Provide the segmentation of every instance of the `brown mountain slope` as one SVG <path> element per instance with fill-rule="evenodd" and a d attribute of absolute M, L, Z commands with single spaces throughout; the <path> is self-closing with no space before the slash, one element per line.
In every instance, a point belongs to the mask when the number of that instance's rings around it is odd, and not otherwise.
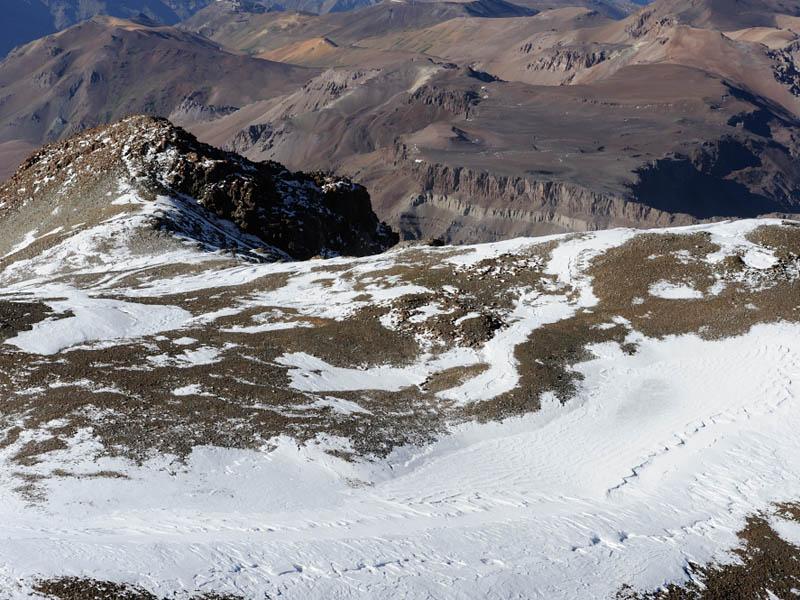
<path fill-rule="evenodd" d="M 0 88 L 4 100 L 0 104 L 0 143 L 16 140 L 36 145 L 58 139 L 85 128 L 113 121 L 126 115 L 141 112 L 172 117 L 183 123 L 213 118 L 255 101 L 295 89 L 315 73 L 306 69 L 230 54 L 197 35 L 167 27 L 152 27 L 113 18 L 96 18 L 64 31 L 39 40 L 17 50 L 0 64 Z"/>
<path fill-rule="evenodd" d="M 199 12 L 181 25 L 184 29 L 201 34 L 228 48 L 252 54 L 267 52 L 304 40 L 326 38 L 338 45 L 352 44 L 365 38 L 400 31 L 416 30 L 459 17 L 489 17 L 493 18 L 529 16 L 537 12 L 502 0 L 474 0 L 467 2 L 411 2 L 390 0 L 376 5 L 349 12 L 338 12 L 318 16 L 305 13 L 253 12 L 229 3 L 217 3 Z"/>
<path fill-rule="evenodd" d="M 563 83 L 559 80 L 544 81 L 540 73 L 528 67 L 535 61 L 537 53 L 555 48 L 566 51 L 577 46 L 594 44 L 608 36 L 603 32 L 617 24 L 594 11 L 576 7 L 570 7 L 542 12 L 532 17 L 494 20 L 459 18 L 418 30 L 376 36 L 362 40 L 358 44 L 375 50 L 413 52 L 456 62 L 471 63 L 500 77 L 535 83 Z"/>
<path fill-rule="evenodd" d="M 341 168 L 370 183 L 380 213 L 410 236 L 439 235 L 461 241 L 613 225 L 660 224 L 730 216 L 796 211 L 800 184 L 796 167 L 798 98 L 792 56 L 781 54 L 758 41 L 655 17 L 668 3 L 661 3 L 623 21 L 614 22 L 586 9 L 564 8 L 522 18 L 494 19 L 455 18 L 424 28 L 391 32 L 353 42 L 360 52 L 419 57 L 367 69 L 331 70 L 285 98 L 254 105 L 198 129 L 200 134 L 256 157 L 276 158 L 290 164 Z M 331 58 L 314 56 L 319 43 L 308 40 L 272 53 L 320 65 Z M 342 65 L 348 57 L 329 46 L 324 49 Z M 318 18 L 306 17 L 304 29 Z"/>
<path fill-rule="evenodd" d="M 31 153 L 36 149 L 36 145 L 31 143 L 18 140 L 11 140 L 11 141 L 0 143 L 0 182 L 11 176 L 20 160 Z"/>
<path fill-rule="evenodd" d="M 334 42 L 325 37 L 313 38 L 290 44 L 281 48 L 259 54 L 258 57 L 270 60 L 295 64 L 302 64 L 325 63 L 337 54 L 339 46 Z"/>
<path fill-rule="evenodd" d="M 228 144 L 252 158 L 274 158 L 293 166 L 332 167 L 352 175 L 369 187 L 378 213 L 408 237 L 440 236 L 453 241 L 502 238 L 507 236 L 623 225 L 665 225 L 714 218 L 800 211 L 800 173 L 795 160 L 800 125 L 792 112 L 698 69 L 666 64 L 629 66 L 591 85 L 539 86 L 494 80 L 485 73 L 420 59 L 394 69 L 344 73 L 333 69 L 286 98 L 252 106 L 196 130 L 205 138 Z"/>

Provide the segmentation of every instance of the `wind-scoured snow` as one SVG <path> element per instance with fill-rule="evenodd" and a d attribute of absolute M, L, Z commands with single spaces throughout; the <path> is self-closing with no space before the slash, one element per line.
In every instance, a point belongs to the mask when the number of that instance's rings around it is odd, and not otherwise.
<path fill-rule="evenodd" d="M 427 449 L 402 449 L 377 465 L 346 463 L 320 452 L 334 440 L 301 448 L 286 438 L 264 452 L 197 448 L 186 466 L 157 461 L 138 467 L 110 459 L 91 463 L 92 440 L 79 441 L 61 456 L 77 469 L 115 468 L 129 475 L 125 480 L 68 479 L 49 482 L 46 512 L 30 511 L 7 490 L 2 492 L 3 535 L 0 550 L 6 584 L 31 574 L 100 574 L 107 578 L 136 582 L 161 595 L 182 589 L 186 581 L 200 582 L 200 587 L 258 597 L 265 592 L 295 598 L 366 597 L 415 597 L 426 594 L 470 598 L 542 598 L 611 597 L 624 582 L 652 588 L 668 578 L 681 578 L 685 557 L 702 563 L 736 543 L 734 533 L 750 511 L 766 507 L 773 499 L 800 495 L 799 385 L 800 326 L 770 325 L 729 341 L 704 341 L 691 335 L 662 340 L 642 340 L 641 352 L 629 357 L 613 346 L 595 348 L 597 358 L 579 366 L 586 377 L 578 396 L 563 406 L 550 402 L 537 414 L 500 423 L 463 426 Z"/>
<path fill-rule="evenodd" d="M 179 328 L 191 318 L 191 313 L 179 307 L 139 304 L 117 300 L 94 298 L 82 291 L 65 286 L 51 286 L 40 288 L 38 293 L 47 298 L 61 298 L 57 300 L 48 299 L 44 302 L 59 314 L 35 325 L 31 331 L 22 332 L 5 342 L 29 353 L 51 355 L 69 347 L 84 343 L 132 339 Z"/>
<path fill-rule="evenodd" d="M 28 598 L 32 580 L 71 575 L 136 584 L 164 598 L 192 591 L 294 599 L 367 598 L 551 599 L 613 598 L 624 585 L 646 590 L 686 576 L 686 561 L 728 560 L 747 515 L 800 495 L 800 324 L 781 321 L 757 325 L 740 335 L 705 340 L 696 333 L 647 338 L 620 315 L 597 327 L 602 332 L 621 325 L 637 351 L 628 353 L 616 342 L 594 343 L 572 369 L 583 377 L 563 404 L 550 392 L 539 398 L 541 410 L 501 421 L 462 420 L 431 442 L 403 445 L 382 458 L 344 460 L 352 441 L 323 433 L 303 442 L 287 434 L 267 439 L 259 450 L 196 445 L 185 460 L 158 452 L 139 462 L 107 453 L 90 428 L 81 429 L 66 446 L 43 454 L 24 473 L 40 477 L 41 501 L 21 497 L 12 467 L 0 469 L 0 587 L 11 600 Z M 78 344 L 115 344 L 168 332 L 174 334 L 167 351 L 141 346 L 142 364 L 182 370 L 217 365 L 238 343 L 211 345 L 182 331 L 202 323 L 216 333 L 250 337 L 268 334 L 299 335 L 327 319 L 337 324 L 362 309 L 379 307 L 431 289 L 404 281 L 392 270 L 408 264 L 417 248 L 394 250 L 375 257 L 264 264 L 222 262 L 186 245 L 187 264 L 198 270 L 150 276 L 148 269 L 175 257 L 132 255 L 121 246 L 97 245 L 100 238 L 124 239 L 123 218 L 65 237 L 48 252 L 10 264 L 0 276 L 9 295 L 42 301 L 56 313 L 4 342 L 35 356 L 64 356 Z M 475 407 L 518 387 L 522 374 L 516 351 L 536 330 L 595 308 L 599 302 L 587 269 L 592 259 L 640 234 L 630 229 L 423 251 L 459 269 L 546 244 L 555 244 L 543 271 L 553 278 L 540 288 L 508 289 L 513 298 L 502 326 L 484 343 L 432 353 L 423 344 L 420 355 L 404 364 L 373 364 L 365 347 L 365 365 L 343 367 L 307 351 L 287 350 L 273 358 L 251 357 L 281 368 L 288 389 L 308 397 L 308 404 L 280 407 L 285 413 L 324 408 L 337 419 L 372 414 L 352 392 L 398 392 L 418 390 L 431 377 L 461 367 L 482 367 L 430 396 L 445 406 Z M 682 228 L 680 232 L 706 231 L 721 250 L 706 260 L 717 262 L 738 252 L 749 269 L 766 272 L 776 264 L 775 254 L 745 238 L 757 227 L 777 221 L 749 221 Z M 244 290 L 236 303 L 193 314 L 162 296 L 194 295 L 213 299 L 219 290 L 239 286 Z M 0 462 L 8 466 L 23 446 L 59 424 L 56 420 L 22 432 L 19 439 L 0 449 Z M 691 286 L 663 281 L 649 287 L 650 295 L 682 301 L 703 297 Z M 204 385 L 164 383 L 171 400 L 206 400 Z M 411 311 L 410 324 L 424 328 L 427 319 L 450 314 L 438 304 L 425 303 Z M 111 273 L 79 289 L 77 281 L 42 283 L 59 270 L 84 276 Z M 82 243 L 105 254 L 99 266 L 75 262 Z M 215 321 L 247 312 L 250 325 L 220 326 Z M 787 522 L 775 527 L 788 540 L 798 540 L 797 527 Z M 454 325 L 481 317 L 481 312 L 466 312 Z M 248 287 L 271 277 L 276 281 L 262 289 Z M 278 380 L 257 382 L 265 386 L 285 385 Z M 94 477 L 99 471 L 120 474 L 116 477 Z"/>
<path fill-rule="evenodd" d="M 421 384 L 432 374 L 456 367 L 475 364 L 481 360 L 473 351 L 458 348 L 437 357 L 425 357 L 419 363 L 406 367 L 381 366 L 361 369 L 336 367 L 305 353 L 288 354 L 278 358 L 277 363 L 290 368 L 290 385 L 297 390 L 306 391 L 330 391 L 373 390 L 396 391 Z"/>

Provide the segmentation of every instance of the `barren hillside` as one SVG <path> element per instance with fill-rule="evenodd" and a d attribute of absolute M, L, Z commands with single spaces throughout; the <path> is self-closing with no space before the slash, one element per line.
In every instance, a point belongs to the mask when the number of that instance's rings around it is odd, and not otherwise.
<path fill-rule="evenodd" d="M 0 543 L 0 584 L 7 597 L 64 599 L 375 598 L 437 596 L 503 598 L 643 597 L 668 582 L 677 597 L 710 598 L 735 584 L 755 594 L 788 596 L 797 584 L 797 533 L 800 330 L 798 315 L 800 225 L 768 218 L 654 231 L 624 229 L 460 247 L 404 246 L 371 256 L 394 241 L 352 182 L 287 172 L 278 165 L 257 165 L 200 144 L 164 121 L 136 117 L 47 148 L 30 160 L 0 192 L 2 229 L 0 383 L 5 399 L 0 420 L 0 513 L 5 524 Z M 287 252 L 307 257 L 310 232 L 323 232 L 326 258 L 286 262 Z"/>

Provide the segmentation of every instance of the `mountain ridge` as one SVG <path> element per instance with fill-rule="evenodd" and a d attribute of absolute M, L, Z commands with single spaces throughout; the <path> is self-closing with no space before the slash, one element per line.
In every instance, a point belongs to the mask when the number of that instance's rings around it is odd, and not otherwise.
<path fill-rule="evenodd" d="M 0 63 L 0 84 L 5 99 L 0 107 L 0 143 L 25 141 L 36 145 L 66 137 L 85 128 L 108 123 L 128 115 L 145 112 L 171 118 L 183 124 L 195 119 L 211 119 L 228 113 L 242 105 L 293 89 L 315 74 L 315 70 L 241 56 L 225 51 L 209 40 L 171 27 L 144 24 L 110 17 L 95 18 L 17 49 Z"/>
<path fill-rule="evenodd" d="M 92 129 L 63 142 L 47 146 L 30 157 L 0 189 L 3 200 L 0 223 L 8 233 L 3 252 L 17 252 L 33 243 L 29 234 L 15 237 L 11 232 L 38 221 L 38 230 L 71 230 L 100 226 L 102 218 L 93 224 L 88 215 L 95 211 L 100 215 L 118 211 L 103 201 L 123 190 L 134 212 L 143 206 L 154 229 L 168 231 L 185 240 L 216 251 L 228 251 L 251 260 L 304 259 L 317 255 L 362 255 L 382 251 L 397 242 L 397 236 L 373 215 L 367 190 L 349 181 L 326 174 L 292 173 L 276 163 L 257 164 L 198 142 L 194 137 L 163 119 L 137 115 L 98 129 Z M 44 237 L 53 244 L 61 237 L 56 232 Z M 67 206 L 59 198 L 72 198 L 78 202 Z M 54 203 L 58 209 L 48 215 Z"/>
<path fill-rule="evenodd" d="M 128 18 L 145 17 L 161 24 L 172 25 L 213 0 L 0 0 L 0 11 L 4 16 L 3 22 L 0 26 L 0 60 L 13 48 L 29 42 L 35 39 L 67 28 L 89 18 L 99 15 Z"/>

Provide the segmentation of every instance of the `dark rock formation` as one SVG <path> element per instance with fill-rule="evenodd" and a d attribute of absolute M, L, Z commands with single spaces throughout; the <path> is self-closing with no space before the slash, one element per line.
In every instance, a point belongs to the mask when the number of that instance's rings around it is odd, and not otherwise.
<path fill-rule="evenodd" d="M 276 162 L 255 163 L 237 155 L 198 142 L 194 136 L 160 118 L 136 116 L 106 127 L 90 130 L 64 142 L 47 146 L 28 159 L 11 179 L 0 188 L 0 196 L 5 203 L 3 217 L 23 202 L 52 201 L 67 190 L 72 195 L 84 193 L 105 181 L 104 189 L 114 189 L 114 183 L 132 186 L 146 198 L 153 199 L 160 195 L 192 200 L 217 217 L 231 221 L 243 232 L 261 239 L 265 246 L 279 250 L 295 259 L 305 259 L 318 255 L 365 255 L 379 252 L 395 244 L 399 237 L 373 213 L 368 191 L 350 180 L 323 173 L 292 173 Z M 170 229 L 170 221 L 162 224 Z"/>
<path fill-rule="evenodd" d="M 477 91 L 471 90 L 457 90 L 444 88 L 426 84 L 421 86 L 410 95 L 408 101 L 409 104 L 421 104 L 443 109 L 455 115 L 462 116 L 469 119 L 471 113 L 480 101 L 480 97 Z"/>

